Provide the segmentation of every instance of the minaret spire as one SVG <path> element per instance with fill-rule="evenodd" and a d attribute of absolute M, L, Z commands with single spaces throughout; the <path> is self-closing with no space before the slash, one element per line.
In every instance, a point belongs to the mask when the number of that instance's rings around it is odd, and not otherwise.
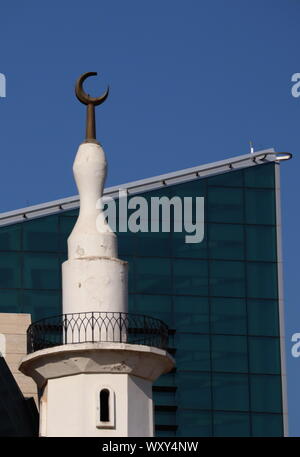
<path fill-rule="evenodd" d="M 75 90 L 76 96 L 81 103 L 87 105 L 86 130 L 86 137 L 85 142 L 98 143 L 96 139 L 95 111 L 95 107 L 103 103 L 107 99 L 109 92 L 109 86 L 106 90 L 101 96 L 96 98 L 92 97 L 88 94 L 86 94 L 83 88 L 83 83 L 89 76 L 93 76 L 97 75 L 97 72 L 86 72 L 79 77 L 77 81 L 75 86 Z"/>
<path fill-rule="evenodd" d="M 95 106 L 104 102 L 108 95 L 108 90 L 98 98 L 92 98 L 83 91 L 82 84 L 87 77 L 97 73 L 91 72 L 81 75 L 76 84 L 76 97 L 87 106 L 87 129 L 86 140 L 79 145 L 73 165 L 74 176 L 80 196 L 80 212 L 68 240 L 68 258 L 62 265 L 62 314 L 32 324 L 28 331 L 28 349 L 30 353 L 21 361 L 20 370 L 34 379 L 40 390 L 40 436 L 87 436 L 102 437 L 153 436 L 153 414 L 152 383 L 163 373 L 170 371 L 174 365 L 174 361 L 167 351 L 168 328 L 163 322 L 150 316 L 128 313 L 128 263 L 118 258 L 117 237 L 106 220 L 101 203 L 107 170 L 107 163 L 103 147 L 96 141 L 95 122 Z"/>

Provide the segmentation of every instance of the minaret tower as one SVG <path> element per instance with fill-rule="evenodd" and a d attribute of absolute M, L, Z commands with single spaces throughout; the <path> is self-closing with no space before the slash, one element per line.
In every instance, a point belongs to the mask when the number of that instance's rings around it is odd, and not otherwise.
<path fill-rule="evenodd" d="M 168 329 L 164 323 L 152 317 L 128 314 L 127 303 L 127 262 L 118 259 L 117 238 L 105 220 L 99 200 L 102 196 L 107 167 L 104 150 L 96 140 L 95 117 L 95 106 L 104 102 L 108 96 L 108 90 L 98 98 L 93 98 L 85 93 L 82 86 L 85 79 L 98 73 L 91 72 L 81 75 L 76 84 L 76 97 L 87 106 L 86 140 L 79 146 L 73 166 L 74 174 L 80 197 L 80 213 L 68 241 L 68 260 L 62 265 L 63 314 L 32 323 L 28 330 L 28 355 L 21 361 L 20 370 L 35 380 L 40 391 L 40 436 L 112 437 L 117 436 L 153 436 L 153 416 L 152 383 L 163 373 L 170 371 L 174 365 L 173 359 L 166 351 Z"/>

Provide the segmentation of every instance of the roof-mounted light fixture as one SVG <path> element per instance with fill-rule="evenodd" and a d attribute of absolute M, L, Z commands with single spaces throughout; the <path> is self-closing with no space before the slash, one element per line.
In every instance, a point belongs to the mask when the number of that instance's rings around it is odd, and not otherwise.
<path fill-rule="evenodd" d="M 278 152 L 274 151 L 272 152 L 267 152 L 260 155 L 256 155 L 254 159 L 252 160 L 256 161 L 256 159 L 263 160 L 265 160 L 268 155 L 274 156 L 276 157 L 276 161 L 278 161 L 278 162 L 292 159 L 293 155 L 291 153 L 287 152 Z"/>

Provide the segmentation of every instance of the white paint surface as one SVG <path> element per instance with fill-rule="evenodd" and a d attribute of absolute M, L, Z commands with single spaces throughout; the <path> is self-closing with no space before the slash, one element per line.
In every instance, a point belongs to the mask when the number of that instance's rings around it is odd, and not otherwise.
<path fill-rule="evenodd" d="M 78 149 L 73 168 L 75 178 L 80 196 L 80 211 L 78 219 L 68 240 L 68 248 L 69 258 L 63 265 L 62 271 L 63 277 L 63 314 L 97 311 L 127 312 L 127 263 L 117 259 L 117 240 L 116 236 L 105 222 L 102 210 L 99 206 L 99 199 L 102 195 L 106 174 L 107 166 L 104 151 L 100 145 L 92 143 L 82 143 Z"/>
<path fill-rule="evenodd" d="M 74 162 L 73 169 L 75 180 L 78 188 L 80 199 L 80 211 L 78 219 L 72 232 L 68 240 L 68 253 L 69 259 L 84 258 L 95 256 L 117 257 L 117 240 L 116 236 L 111 230 L 108 224 L 105 224 L 104 218 L 101 217 L 102 211 L 99 207 L 99 199 L 103 194 L 103 188 L 106 176 L 107 166 L 105 155 L 101 146 L 93 143 L 82 143 L 79 148 Z"/>
<path fill-rule="evenodd" d="M 128 297 L 127 282 L 127 263 L 119 261 L 118 259 L 93 257 L 88 259 L 74 259 L 67 261 L 63 264 L 63 313 L 73 313 L 97 311 L 127 312 L 127 301 Z"/>
<path fill-rule="evenodd" d="M 152 400 L 151 381 L 139 380 L 125 374 L 80 374 L 80 375 L 49 380 L 47 390 L 47 398 L 43 405 L 43 414 L 46 415 L 45 421 L 44 436 L 53 437 L 111 437 L 118 436 L 122 437 L 133 436 L 152 436 L 152 423 L 147 419 L 152 417 L 153 404 Z M 109 386 L 115 395 L 115 426 L 111 428 L 97 428 L 97 395 L 104 386 Z"/>

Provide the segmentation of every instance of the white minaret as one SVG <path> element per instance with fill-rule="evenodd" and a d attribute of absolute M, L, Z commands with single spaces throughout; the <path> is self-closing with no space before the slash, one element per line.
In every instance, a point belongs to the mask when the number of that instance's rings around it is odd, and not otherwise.
<path fill-rule="evenodd" d="M 104 436 L 108 437 L 119 436 L 153 436 L 153 416 L 152 383 L 163 373 L 170 371 L 174 365 L 173 359 L 162 347 L 167 338 L 165 325 L 156 319 L 128 314 L 127 303 L 127 262 L 118 259 L 117 238 L 106 222 L 99 204 L 105 182 L 107 167 L 104 151 L 95 138 L 94 106 L 100 104 L 107 98 L 108 90 L 102 97 L 93 98 L 84 93 L 82 85 L 85 78 L 97 73 L 86 73 L 79 78 L 76 85 L 76 94 L 79 100 L 87 105 L 87 130 L 86 141 L 80 145 L 74 163 L 73 170 L 80 197 L 80 211 L 78 219 L 68 240 L 68 260 L 62 265 L 63 301 L 63 315 L 33 323 L 28 331 L 29 354 L 21 361 L 20 370 L 35 380 L 40 391 L 40 435 L 52 437 L 59 436 Z"/>

